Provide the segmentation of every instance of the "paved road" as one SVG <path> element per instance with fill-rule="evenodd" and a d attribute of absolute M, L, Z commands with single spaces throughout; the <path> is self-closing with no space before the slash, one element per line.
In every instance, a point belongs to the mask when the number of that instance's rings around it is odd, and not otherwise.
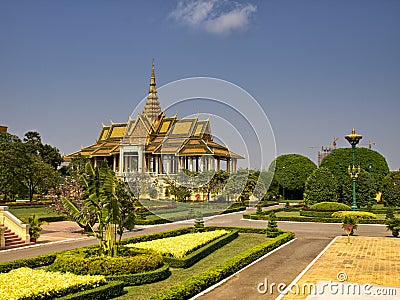
<path fill-rule="evenodd" d="M 220 286 L 197 299 L 275 299 L 278 295 L 275 289 L 272 295 L 268 292 L 264 294 L 257 293 L 257 286 L 267 278 L 269 283 L 280 283 L 289 284 L 326 246 L 335 236 L 343 234 L 340 224 L 306 223 L 296 222 L 277 222 L 280 229 L 292 231 L 296 234 L 296 240 L 250 267 L 237 274 Z M 46 244 L 36 247 L 0 252 L 0 262 L 9 261 L 17 259 L 31 257 L 43 254 L 96 244 L 94 237 L 77 240 L 72 240 L 61 243 Z M 233 214 L 205 218 L 205 226 L 239 226 L 265 228 L 267 222 L 242 219 L 242 212 Z M 158 232 L 192 225 L 193 221 L 182 222 L 155 226 L 140 227 L 137 231 L 126 233 L 123 237 L 128 237 Z M 384 225 L 360 225 L 357 234 L 363 236 L 374 236 L 378 237 L 389 236 Z"/>

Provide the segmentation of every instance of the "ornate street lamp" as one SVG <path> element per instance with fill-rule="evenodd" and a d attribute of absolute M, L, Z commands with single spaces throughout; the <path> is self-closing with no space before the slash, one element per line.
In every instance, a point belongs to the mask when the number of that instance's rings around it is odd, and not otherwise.
<path fill-rule="evenodd" d="M 352 147 L 352 167 L 350 166 L 348 167 L 348 171 L 351 178 L 352 179 L 353 195 L 352 211 L 356 211 L 358 210 L 356 200 L 356 180 L 359 175 L 361 170 L 360 166 L 359 165 L 357 169 L 355 166 L 355 148 L 356 146 L 362 138 L 362 136 L 358 134 L 356 134 L 354 127 L 351 134 L 345 136 L 345 137 L 351 145 Z"/>

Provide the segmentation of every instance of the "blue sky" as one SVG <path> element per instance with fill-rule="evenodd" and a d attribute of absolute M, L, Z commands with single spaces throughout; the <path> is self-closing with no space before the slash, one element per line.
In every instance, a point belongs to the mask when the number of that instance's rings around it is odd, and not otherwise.
<path fill-rule="evenodd" d="M 316 161 L 318 149 L 307 147 L 331 144 L 334 137 L 339 137 L 338 146 L 348 147 L 344 137 L 354 126 L 364 137 L 361 143 L 376 142 L 374 149 L 386 156 L 391 169 L 400 169 L 399 112 L 400 108 L 400 1 L 393 0 L 277 1 L 80 1 L 13 1 L 1 0 L 0 5 L 0 124 L 9 126 L 9 131 L 20 136 L 28 130 L 39 130 L 45 142 L 56 146 L 66 154 L 95 142 L 102 122 L 126 122 L 131 112 L 147 93 L 152 57 L 156 63 L 157 86 L 188 77 L 205 76 L 223 79 L 242 87 L 254 97 L 267 114 L 276 138 L 277 153 L 300 153 Z"/>

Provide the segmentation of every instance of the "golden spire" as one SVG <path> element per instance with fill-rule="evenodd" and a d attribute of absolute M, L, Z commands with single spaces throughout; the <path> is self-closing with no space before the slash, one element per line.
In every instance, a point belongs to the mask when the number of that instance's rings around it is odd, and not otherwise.
<path fill-rule="evenodd" d="M 156 119 L 161 112 L 161 108 L 158 99 L 156 87 L 155 73 L 154 70 L 154 58 L 152 61 L 152 69 L 150 81 L 149 93 L 143 113 L 144 114 L 152 121 Z"/>
<path fill-rule="evenodd" d="M 150 84 L 149 93 L 152 93 L 156 92 L 156 83 L 155 79 L 154 64 L 154 59 L 153 57 L 152 64 L 152 71 L 150 80 Z"/>

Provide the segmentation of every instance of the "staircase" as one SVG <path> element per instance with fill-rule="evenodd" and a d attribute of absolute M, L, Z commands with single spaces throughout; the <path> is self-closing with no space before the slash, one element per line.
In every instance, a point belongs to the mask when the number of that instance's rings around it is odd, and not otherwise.
<path fill-rule="evenodd" d="M 9 229 L 6 226 L 5 228 L 4 236 L 5 240 L 5 247 L 0 248 L 2 250 L 10 249 L 15 248 L 22 247 L 34 244 L 35 243 L 27 243 L 24 241 L 17 235 Z"/>

